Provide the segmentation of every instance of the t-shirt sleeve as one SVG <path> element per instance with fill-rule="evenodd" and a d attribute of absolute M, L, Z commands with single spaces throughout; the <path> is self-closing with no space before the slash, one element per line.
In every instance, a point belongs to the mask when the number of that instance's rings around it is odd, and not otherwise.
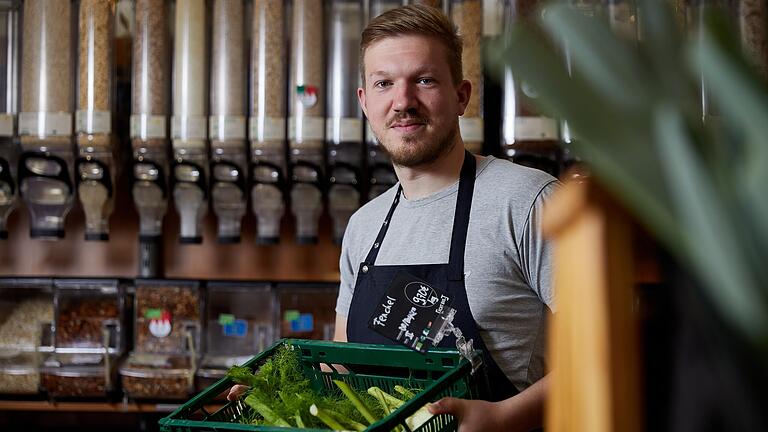
<path fill-rule="evenodd" d="M 545 239 L 542 230 L 542 218 L 545 205 L 552 195 L 559 187 L 559 182 L 553 181 L 543 188 L 532 205 L 529 216 L 524 227 L 521 240 L 521 249 L 523 269 L 531 287 L 540 299 L 544 303 L 554 312 L 556 308 L 556 300 L 552 286 L 552 246 L 551 241 Z"/>
<path fill-rule="evenodd" d="M 344 236 L 342 242 L 341 254 L 339 263 L 340 275 L 340 284 L 335 311 L 339 315 L 346 317 L 348 316 L 354 290 L 355 276 L 355 267 L 352 261 L 350 249 L 352 242 L 350 240 L 351 235 L 350 231 L 352 224 L 350 223 Z"/>

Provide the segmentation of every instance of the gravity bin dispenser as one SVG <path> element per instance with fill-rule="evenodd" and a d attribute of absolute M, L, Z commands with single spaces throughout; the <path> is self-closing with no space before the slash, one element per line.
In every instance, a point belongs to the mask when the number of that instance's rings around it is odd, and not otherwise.
<path fill-rule="evenodd" d="M 108 220 L 114 206 L 114 188 L 116 175 L 115 146 L 111 133 L 112 81 L 112 50 L 114 11 L 114 2 L 97 0 L 81 0 L 79 6 L 78 73 L 78 85 L 77 108 L 75 117 L 78 157 L 76 161 L 76 175 L 78 195 L 85 214 L 86 224 L 85 239 L 107 241 L 109 236 Z"/>
<path fill-rule="evenodd" d="M 360 191 L 363 154 L 363 117 L 355 94 L 360 79 L 352 79 L 359 69 L 359 46 L 362 29 L 363 13 L 362 2 L 355 0 L 336 0 L 329 3 L 328 30 L 328 114 L 326 120 L 326 136 L 328 172 L 328 207 L 333 223 L 333 239 L 335 243 L 340 244 L 350 217 L 360 206 L 361 195 Z"/>
<path fill-rule="evenodd" d="M 365 141 L 366 159 L 368 170 L 368 184 L 369 184 L 367 200 L 371 200 L 383 193 L 395 184 L 397 180 L 390 158 L 370 127 L 370 123 L 366 123 L 365 130 Z M 368 19 L 372 19 L 385 12 L 401 6 L 404 2 L 400 0 L 375 0 L 369 2 Z"/>
<path fill-rule="evenodd" d="M 252 210 L 256 218 L 257 225 L 256 244 L 277 244 L 280 236 L 280 224 L 285 212 L 286 143 L 286 101 L 285 97 L 286 49 L 285 29 L 286 17 L 285 1 L 279 0 L 254 0 L 253 5 L 253 14 L 251 40 L 251 65 L 250 72 L 251 90 L 249 127 L 251 144 L 251 190 Z"/>
<path fill-rule="evenodd" d="M 157 277 L 160 269 L 162 221 L 167 209 L 168 193 L 168 146 L 167 123 L 169 89 L 168 34 L 168 6 L 165 0 L 137 0 L 135 4 L 135 32 L 133 46 L 132 114 L 130 120 L 130 127 L 133 161 L 131 177 L 132 183 L 132 196 L 140 218 L 139 243 L 139 277 Z"/>
<path fill-rule="evenodd" d="M 175 21 L 173 75 L 173 106 L 174 114 L 172 118 L 173 158 L 173 195 L 176 208 L 180 218 L 180 243 L 185 244 L 202 244 L 202 220 L 207 212 L 208 200 L 208 167 L 206 98 L 207 92 L 206 37 L 207 32 L 205 0 L 177 0 L 175 7 Z"/>
<path fill-rule="evenodd" d="M 209 137 L 211 144 L 211 193 L 213 208 L 218 220 L 218 242 L 223 243 L 239 243 L 241 236 L 241 221 L 247 209 L 246 174 L 247 170 L 245 101 L 246 103 L 245 47 L 244 28 L 245 16 L 243 0 L 215 0 L 213 3 L 212 50 L 211 113 L 209 120 Z"/>
<path fill-rule="evenodd" d="M 18 102 L 18 72 L 19 50 L 19 2 L 2 2 L 0 6 L 0 239 L 4 239 L 8 236 L 6 225 L 7 218 L 17 204 L 18 188 L 16 173 L 18 158 L 18 144 L 15 138 L 15 125 Z"/>
<path fill-rule="evenodd" d="M 64 237 L 64 220 L 73 204 L 75 192 L 73 182 L 74 155 L 72 137 L 72 99 L 73 95 L 72 64 L 72 40 L 71 1 L 60 1 L 31 0 L 23 2 L 23 25 L 22 98 L 19 119 L 19 131 L 22 152 L 18 166 L 18 177 L 20 193 L 30 213 L 30 233 L 32 238 L 60 239 Z"/>
<path fill-rule="evenodd" d="M 502 152 L 505 157 L 519 164 L 543 170 L 555 176 L 558 176 L 560 154 L 558 122 L 553 118 L 544 116 L 537 112 L 534 107 L 538 94 L 534 87 L 513 74 L 510 67 L 506 66 L 503 73 L 502 120 Z M 515 24 L 533 19 L 533 14 L 539 3 L 519 0 L 513 0 L 506 4 L 504 31 L 510 31 Z"/>
<path fill-rule="evenodd" d="M 323 209 L 324 167 L 325 102 L 326 98 L 325 91 L 323 17 L 323 0 L 295 0 L 293 4 L 292 27 L 291 71 L 289 93 L 290 105 L 289 138 L 292 186 L 290 192 L 291 206 L 296 222 L 296 241 L 300 244 L 317 244 L 319 219 Z"/>

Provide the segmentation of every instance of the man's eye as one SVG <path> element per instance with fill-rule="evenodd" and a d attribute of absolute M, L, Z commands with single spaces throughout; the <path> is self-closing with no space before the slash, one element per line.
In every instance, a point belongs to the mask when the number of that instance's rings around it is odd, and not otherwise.
<path fill-rule="evenodd" d="M 433 84 L 434 83 L 434 79 L 430 78 L 419 78 L 417 82 L 420 84 L 429 85 Z"/>
<path fill-rule="evenodd" d="M 387 81 L 378 81 L 374 83 L 374 87 L 379 88 L 385 88 L 390 86 L 391 84 L 391 82 Z"/>

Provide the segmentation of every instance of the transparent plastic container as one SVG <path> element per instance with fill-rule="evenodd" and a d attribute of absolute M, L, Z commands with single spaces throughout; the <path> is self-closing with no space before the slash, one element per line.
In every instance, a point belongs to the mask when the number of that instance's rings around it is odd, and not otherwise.
<path fill-rule="evenodd" d="M 519 164 L 543 170 L 555 176 L 558 176 L 560 155 L 560 136 L 558 120 L 541 115 L 534 107 L 534 101 L 539 96 L 535 88 L 513 75 L 511 69 L 507 67 L 504 71 L 502 83 L 502 155 Z M 505 30 L 511 29 L 516 23 L 531 19 L 538 2 L 526 0 L 511 0 L 505 6 Z"/>
<path fill-rule="evenodd" d="M 459 119 L 460 132 L 466 149 L 473 153 L 481 154 L 483 150 L 484 137 L 483 128 L 483 86 L 482 53 L 483 13 L 482 0 L 452 0 L 450 6 L 452 20 L 457 27 L 463 43 L 462 59 L 463 73 L 463 78 L 470 81 L 472 86 L 469 102 L 464 113 Z"/>
<path fill-rule="evenodd" d="M 6 222 L 9 215 L 15 207 L 19 196 L 16 168 L 18 161 L 18 152 L 15 138 L 16 132 L 15 126 L 18 109 L 18 87 L 19 49 L 20 31 L 19 26 L 20 2 L 15 1 L 0 3 L 0 239 L 7 238 Z"/>
<path fill-rule="evenodd" d="M 151 280 L 137 280 L 135 290 L 134 350 L 143 353 L 169 353 L 174 354 L 188 352 L 192 347 L 199 351 L 200 343 L 200 321 L 201 300 L 198 282 L 188 281 Z M 189 337 L 194 343 L 189 343 Z"/>
<path fill-rule="evenodd" d="M 172 355 L 133 353 L 125 360 L 119 370 L 123 390 L 128 397 L 134 399 L 161 399 L 180 400 L 188 398 L 194 389 L 194 376 L 196 367 L 194 358 L 187 355 Z"/>
<path fill-rule="evenodd" d="M 197 373 L 197 389 L 201 390 L 211 385 L 216 381 L 224 377 L 229 367 L 241 364 L 270 346 L 278 339 L 276 322 L 277 314 L 277 304 L 274 292 L 269 284 L 238 283 L 230 282 L 209 282 L 207 286 L 206 317 L 206 350 Z"/>
<path fill-rule="evenodd" d="M 402 6 L 404 2 L 401 0 L 374 0 L 368 2 L 368 7 L 369 19 L 375 18 L 385 12 Z"/>
<path fill-rule="evenodd" d="M 205 0 L 177 0 L 175 4 L 173 82 L 173 107 L 174 113 L 171 123 L 174 164 L 173 171 L 174 187 L 173 195 L 176 208 L 180 218 L 180 243 L 185 244 L 198 244 L 202 242 L 202 220 L 207 212 L 208 202 L 208 178 L 209 164 L 207 142 L 208 133 L 207 128 L 207 45 L 206 4 Z"/>
<path fill-rule="evenodd" d="M 113 63 L 112 46 L 114 34 L 113 26 L 116 2 L 108 0 L 81 0 L 79 4 L 78 77 L 78 86 L 77 109 L 75 117 L 78 157 L 76 169 L 78 195 L 86 217 L 85 240 L 108 240 L 109 227 L 108 220 L 114 206 L 114 190 L 117 166 L 114 155 L 116 149 L 112 140 L 111 127 L 111 118 L 113 83 Z"/>
<path fill-rule="evenodd" d="M 328 205 L 333 224 L 333 240 L 340 245 L 350 216 L 360 207 L 360 194 L 364 145 L 363 115 L 356 97 L 356 90 L 360 83 L 359 79 L 352 79 L 359 67 L 359 49 L 363 18 L 362 2 L 355 0 L 336 0 L 329 3 L 329 16 L 328 89 L 329 99 L 326 123 L 326 135 L 328 174 Z"/>
<path fill-rule="evenodd" d="M 72 40 L 71 1 L 28 0 L 23 3 L 22 72 L 21 107 L 18 127 L 23 154 L 19 163 L 19 181 L 21 194 L 30 212 L 30 233 L 33 238 L 57 239 L 64 237 L 64 220 L 74 201 L 73 173 L 74 159 L 72 136 L 73 117 Z"/>
<path fill-rule="evenodd" d="M 252 210 L 256 217 L 257 227 L 256 244 L 273 244 L 278 242 L 280 234 L 280 222 L 285 212 L 284 193 L 286 174 L 286 120 L 287 112 L 285 95 L 286 79 L 287 43 L 285 27 L 287 7 L 283 0 L 254 0 L 251 39 L 251 66 L 250 71 L 251 91 L 249 124 L 251 145 L 251 180 L 253 185 L 251 190 Z"/>
<path fill-rule="evenodd" d="M 289 91 L 290 113 L 288 130 L 290 151 L 292 187 L 290 193 L 291 207 L 296 220 L 296 241 L 300 244 L 313 244 L 317 242 L 318 234 L 318 221 L 323 209 L 324 152 L 323 148 L 325 136 L 325 106 L 326 96 L 325 89 L 324 50 L 323 0 L 294 0 L 292 17 L 291 52 L 292 58 Z"/>
<path fill-rule="evenodd" d="M 56 354 L 46 360 L 41 369 L 41 384 L 50 397 L 59 398 L 89 398 L 102 397 L 115 390 L 116 376 L 116 357 L 112 355 L 88 354 Z"/>
<path fill-rule="evenodd" d="M 26 352 L 52 352 L 52 334 L 51 330 L 54 317 L 53 285 L 51 279 L 36 279 L 0 279 L 0 349 L 14 350 Z"/>
<path fill-rule="evenodd" d="M 123 292 L 117 280 L 82 280 L 55 280 L 55 348 L 57 353 L 107 353 L 120 354 L 123 349 L 123 319 L 124 299 Z"/>
<path fill-rule="evenodd" d="M 130 123 L 133 163 L 131 170 L 133 200 L 139 214 L 140 252 L 140 262 L 150 264 L 140 267 L 139 275 L 143 277 L 155 276 L 159 270 L 154 266 L 159 260 L 159 248 L 162 231 L 162 220 L 167 210 L 169 169 L 168 156 L 169 146 L 168 131 L 170 69 L 169 52 L 169 6 L 166 0 L 135 0 L 135 24 L 132 59 L 132 112 Z"/>
<path fill-rule="evenodd" d="M 0 394 L 17 394 L 30 395 L 37 394 L 40 390 L 40 363 L 41 357 L 39 353 L 33 352 L 20 352 L 16 350 L 4 348 L 0 348 Z"/>
<path fill-rule="evenodd" d="M 246 70 L 245 9 L 243 0 L 214 0 L 213 5 L 211 84 L 211 104 L 209 136 L 211 143 L 211 196 L 214 211 L 218 219 L 218 242 L 223 243 L 236 243 L 240 241 L 241 233 L 241 221 L 247 210 L 246 176 L 248 171 L 246 144 L 246 105 L 247 83 Z"/>
<path fill-rule="evenodd" d="M 280 338 L 297 338 L 321 340 L 332 340 L 334 334 L 335 320 L 335 306 L 338 293 L 338 284 L 286 284 L 277 284 L 276 288 L 279 304 Z"/>

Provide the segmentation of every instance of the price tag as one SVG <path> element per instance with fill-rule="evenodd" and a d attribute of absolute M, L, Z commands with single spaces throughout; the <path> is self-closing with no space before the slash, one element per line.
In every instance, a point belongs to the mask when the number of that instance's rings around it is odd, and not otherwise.
<path fill-rule="evenodd" d="M 255 142 L 274 141 L 284 141 L 286 138 L 285 125 L 286 119 L 283 117 L 265 117 L 261 118 L 257 117 L 250 117 L 249 124 L 250 139 Z"/>
<path fill-rule="evenodd" d="M 461 137 L 466 142 L 484 142 L 484 128 L 483 119 L 475 117 L 471 118 L 459 117 L 459 124 Z"/>
<path fill-rule="evenodd" d="M 0 116 L 0 136 L 9 137 L 13 136 L 14 130 L 14 118 L 12 114 L 1 113 Z"/>
<path fill-rule="evenodd" d="M 230 140 L 244 140 L 246 136 L 246 119 L 242 116 L 210 116 L 209 119 L 210 125 L 209 134 L 209 138 L 213 140 L 223 141 Z"/>
<path fill-rule="evenodd" d="M 130 120 L 130 132 L 131 138 L 137 138 L 145 140 L 150 139 L 164 139 L 167 137 L 166 130 L 166 116 L 143 115 L 131 115 Z"/>
<path fill-rule="evenodd" d="M 406 272 L 400 271 L 395 277 L 386 294 L 381 299 L 369 321 L 369 328 L 396 342 L 404 345 L 416 351 L 423 353 L 434 345 L 435 337 L 439 335 L 438 339 L 442 339 L 443 328 L 437 324 L 445 320 L 440 318 L 450 309 L 451 299 L 445 292 Z"/>
<path fill-rule="evenodd" d="M 203 116 L 172 116 L 171 132 L 173 140 L 205 140 L 207 137 L 207 118 Z"/>
<path fill-rule="evenodd" d="M 108 111 L 100 111 L 78 110 L 75 117 L 76 129 L 76 133 L 99 134 L 107 134 L 111 132 L 111 113 Z"/>
<path fill-rule="evenodd" d="M 32 135 L 42 138 L 50 136 L 70 136 L 72 133 L 72 118 L 71 113 L 24 112 L 19 114 L 19 136 Z"/>
<path fill-rule="evenodd" d="M 328 118 L 326 121 L 326 136 L 328 141 L 339 143 L 340 142 L 360 142 L 363 137 L 363 123 L 362 119 L 354 118 Z"/>
<path fill-rule="evenodd" d="M 514 138 L 518 140 L 548 141 L 558 139 L 558 131 L 557 122 L 553 119 L 545 117 L 517 117 L 514 121 L 515 129 L 514 134 Z"/>
<path fill-rule="evenodd" d="M 325 118 L 321 117 L 316 117 L 304 116 L 297 120 L 295 117 L 290 117 L 289 122 L 289 139 L 296 144 L 301 145 L 308 141 L 322 141 L 324 139 L 325 125 Z"/>

